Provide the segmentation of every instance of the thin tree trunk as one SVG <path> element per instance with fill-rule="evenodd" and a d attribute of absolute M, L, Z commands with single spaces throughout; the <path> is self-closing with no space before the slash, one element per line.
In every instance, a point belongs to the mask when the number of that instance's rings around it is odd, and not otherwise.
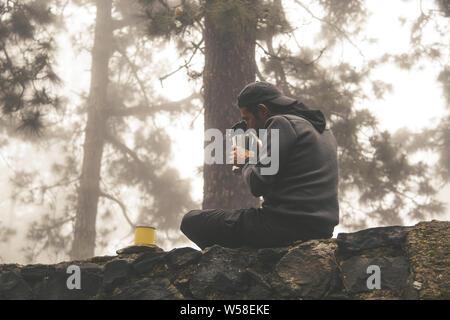
<path fill-rule="evenodd" d="M 225 130 L 241 118 L 239 110 L 233 106 L 240 91 L 246 84 L 255 81 L 256 67 L 255 56 L 256 28 L 257 20 L 255 6 L 260 2 L 257 0 L 206 0 L 205 27 L 205 65 L 204 76 L 205 108 L 205 130 L 212 128 L 219 129 L 225 136 Z M 216 164 L 210 165 L 204 164 L 204 192 L 203 209 L 210 209 L 221 208 L 228 209 L 245 208 L 259 206 L 260 202 L 258 198 L 253 197 L 243 182 L 242 176 L 233 176 L 230 165 L 222 165 Z"/>
<path fill-rule="evenodd" d="M 94 256 L 96 233 L 96 222 L 99 193 L 99 184 L 107 118 L 105 111 L 107 104 L 108 72 L 112 48 L 112 27 L 111 22 L 112 0 L 96 0 L 97 9 L 95 35 L 92 56 L 91 83 L 88 102 L 87 121 L 85 132 L 84 154 L 78 194 L 78 201 L 71 256 L 72 259 L 82 259 Z"/>

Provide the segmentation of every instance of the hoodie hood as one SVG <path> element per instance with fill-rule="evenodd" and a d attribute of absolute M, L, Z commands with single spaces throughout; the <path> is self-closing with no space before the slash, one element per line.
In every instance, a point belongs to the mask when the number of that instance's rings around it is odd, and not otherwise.
<path fill-rule="evenodd" d="M 282 107 L 283 111 L 278 114 L 289 114 L 298 116 L 305 119 L 309 121 L 319 133 L 323 133 L 326 127 L 326 119 L 322 111 L 318 110 L 314 110 L 309 108 L 300 102 L 296 103 L 286 107 Z"/>

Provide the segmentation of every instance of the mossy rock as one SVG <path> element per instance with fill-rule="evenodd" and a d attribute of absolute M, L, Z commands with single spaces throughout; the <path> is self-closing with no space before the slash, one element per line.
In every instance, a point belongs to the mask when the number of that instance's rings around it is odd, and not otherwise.
<path fill-rule="evenodd" d="M 414 283 L 420 299 L 450 299 L 450 293 L 450 222 L 434 220 L 430 222 L 423 222 L 416 225 L 408 234 L 406 241 L 405 248 L 409 261 Z"/>

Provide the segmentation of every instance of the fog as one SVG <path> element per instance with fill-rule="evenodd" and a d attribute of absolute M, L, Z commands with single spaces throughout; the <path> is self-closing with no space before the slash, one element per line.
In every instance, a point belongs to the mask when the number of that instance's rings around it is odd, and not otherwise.
<path fill-rule="evenodd" d="M 52 263 L 70 259 L 69 253 L 74 234 L 79 182 L 76 178 L 81 174 L 88 104 L 91 87 L 92 55 L 96 11 L 92 1 L 68 1 L 64 6 L 57 1 L 47 1 L 58 22 L 45 28 L 46 32 L 35 36 L 43 37 L 49 34 L 55 38 L 52 65 L 61 82 L 57 85 L 49 84 L 49 90 L 61 98 L 61 108 L 45 110 L 44 133 L 37 138 L 26 137 L 10 129 L 18 120 L 2 115 L 0 145 L 0 263 Z M 319 57 L 315 63 L 325 69 L 344 63 L 360 72 L 367 67 L 369 61 L 388 55 L 399 57 L 403 54 L 404 64 L 409 64 L 407 54 L 413 51 L 424 52 L 424 56 L 412 55 L 415 60 L 409 68 L 402 67 L 402 62 L 393 58 L 371 68 L 370 80 L 361 81 L 352 106 L 356 110 L 367 109 L 376 117 L 378 130 L 389 132 L 394 137 L 406 129 L 409 135 L 427 133 L 439 127 L 449 115 L 448 86 L 449 79 L 437 80 L 442 71 L 449 68 L 450 54 L 448 38 L 436 31 L 435 26 L 448 31 L 450 17 L 432 13 L 440 7 L 433 1 L 370 1 L 363 1 L 368 14 L 362 20 L 349 21 L 342 25 L 342 38 L 332 41 L 322 34 L 327 10 L 314 1 L 284 0 L 283 5 L 286 16 L 295 31 L 274 38 L 273 46 L 284 46 L 294 52 L 308 51 L 312 59 Z M 114 119 L 107 125 L 131 151 L 122 156 L 115 143 L 106 143 L 103 150 L 100 187 L 117 202 L 102 196 L 99 200 L 96 226 L 95 255 L 114 255 L 116 250 L 133 243 L 133 231 L 128 222 L 156 226 L 156 244 L 165 250 L 185 246 L 198 247 L 181 233 L 179 227 L 183 214 L 189 210 L 202 208 L 204 182 L 202 172 L 205 121 L 202 96 L 179 104 L 186 109 L 181 112 L 162 112 L 134 118 Z M 128 58 L 134 60 L 134 67 L 128 70 L 123 55 L 114 52 L 109 63 L 108 105 L 117 108 L 132 107 L 146 100 L 153 106 L 180 101 L 202 91 L 202 77 L 191 76 L 204 68 L 204 57 L 200 49 L 192 59 L 188 50 L 183 51 L 176 36 L 152 38 L 141 28 L 114 31 L 119 44 L 123 44 Z M 408 203 L 399 214 L 403 225 L 412 225 L 422 220 L 450 220 L 450 185 L 437 168 L 444 165 L 441 150 L 450 148 L 445 141 L 438 148 L 408 149 L 408 160 L 412 165 L 422 162 L 430 166 L 430 183 L 439 190 L 432 198 L 441 201 L 446 207 L 442 213 L 423 217 L 412 213 Z M 334 230 L 334 234 L 362 229 L 361 220 L 369 227 L 381 226 L 379 218 L 364 216 L 364 204 L 359 203 L 359 194 L 349 191 L 345 200 L 354 204 L 356 213 L 343 202 L 341 206 L 341 222 Z M 412 43 L 411 30 L 424 12 L 430 15 L 429 24 L 419 24 L 422 35 L 419 43 Z M 113 19 L 126 19 L 128 13 L 122 1 L 113 1 Z M 148 171 L 162 176 L 151 187 L 138 180 Z M 198 30 L 184 35 L 186 43 L 197 43 L 201 37 Z M 127 167 L 135 156 L 152 165 Z M 262 71 L 265 52 L 257 47 L 256 59 Z M 430 205 L 426 194 L 411 197 Z M 436 47 L 440 56 L 433 56 L 425 48 Z M 378 96 L 373 88 L 377 80 L 383 93 Z M 308 81 L 296 80 L 294 71 L 291 76 L 294 86 Z M 9 13 L 3 13 L 0 22 L 5 23 Z M 267 80 L 275 83 L 274 75 L 267 75 Z M 179 2 L 173 1 L 168 4 L 175 8 Z M 356 84 L 350 82 L 345 88 L 350 89 Z M 120 204 L 126 205 L 126 214 Z"/>

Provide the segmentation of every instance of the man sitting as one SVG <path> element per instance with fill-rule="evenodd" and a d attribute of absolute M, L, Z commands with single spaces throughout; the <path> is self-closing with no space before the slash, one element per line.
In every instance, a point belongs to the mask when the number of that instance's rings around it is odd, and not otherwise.
<path fill-rule="evenodd" d="M 260 158 L 255 165 L 249 159 L 249 151 L 236 146 L 232 155 L 235 162 L 238 154 L 245 154 L 246 160 L 242 170 L 243 178 L 255 197 L 262 196 L 264 201 L 261 208 L 252 208 L 229 210 L 217 209 L 193 210 L 184 215 L 180 228 L 185 235 L 202 249 L 215 244 L 232 248 L 245 246 L 256 247 L 271 247 L 282 246 L 297 240 L 303 240 L 331 238 L 335 227 L 339 222 L 337 145 L 334 135 L 328 127 L 323 113 L 318 110 L 312 110 L 296 100 L 283 95 L 275 86 L 266 82 L 255 82 L 247 85 L 238 95 L 238 105 L 243 120 L 247 122 L 248 129 L 267 129 L 267 150 L 271 151 L 271 129 L 278 129 L 279 168 L 277 174 L 267 175 L 261 171 L 269 165 Z"/>

